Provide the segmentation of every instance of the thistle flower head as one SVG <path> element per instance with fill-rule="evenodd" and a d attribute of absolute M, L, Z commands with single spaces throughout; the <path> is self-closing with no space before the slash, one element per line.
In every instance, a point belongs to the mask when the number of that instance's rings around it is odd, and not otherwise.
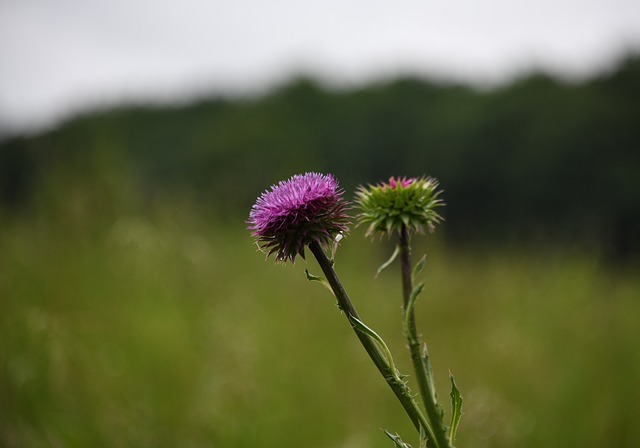
<path fill-rule="evenodd" d="M 400 232 L 403 224 L 410 233 L 417 232 L 423 232 L 425 227 L 432 233 L 435 229 L 435 225 L 441 221 L 442 217 L 436 212 L 436 208 L 444 205 L 443 201 L 437 197 L 442 193 L 437 190 L 439 184 L 435 179 L 423 177 L 417 178 L 395 178 L 391 177 L 388 182 L 359 188 L 356 195 L 357 204 L 360 209 L 360 213 L 356 218 L 358 225 L 369 224 L 365 236 L 371 236 L 376 233 L 385 233 L 389 235 Z"/>
<path fill-rule="evenodd" d="M 304 247 L 313 242 L 317 242 L 326 247 L 330 246 L 336 237 L 348 230 L 347 202 L 342 199 L 343 192 L 333 176 L 310 172 L 294 176 L 273 186 L 259 197 L 251 210 L 248 222 L 251 231 L 261 249 L 267 252 L 267 256 L 275 253 L 277 261 L 285 262 L 290 259 L 293 263 L 297 254 L 304 258 Z"/>

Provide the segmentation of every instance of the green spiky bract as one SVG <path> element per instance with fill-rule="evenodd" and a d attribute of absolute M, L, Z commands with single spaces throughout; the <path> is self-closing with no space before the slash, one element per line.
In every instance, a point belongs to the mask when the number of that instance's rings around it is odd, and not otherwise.
<path fill-rule="evenodd" d="M 434 178 L 422 177 L 420 178 L 398 179 L 391 178 L 388 183 L 382 183 L 377 185 L 361 186 L 356 193 L 356 201 L 360 211 L 356 219 L 358 225 L 368 224 L 366 235 L 371 236 L 377 233 L 398 234 L 404 224 L 410 233 L 418 232 L 422 233 L 426 227 L 432 233 L 435 229 L 435 225 L 444 219 L 435 209 L 445 204 L 439 197 L 438 182 Z"/>

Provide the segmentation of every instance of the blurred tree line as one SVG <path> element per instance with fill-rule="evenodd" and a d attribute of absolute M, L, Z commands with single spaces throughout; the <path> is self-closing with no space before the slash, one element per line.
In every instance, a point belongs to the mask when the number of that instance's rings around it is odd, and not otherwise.
<path fill-rule="evenodd" d="M 447 204 L 445 234 L 453 242 L 481 241 L 515 243 L 539 241 L 585 245 L 621 259 L 640 255 L 640 56 L 630 56 L 612 71 L 579 83 L 567 83 L 538 72 L 491 91 L 478 91 L 467 86 L 410 78 L 396 80 L 347 91 L 332 91 L 309 79 L 298 79 L 259 98 L 241 99 L 212 98 L 182 107 L 129 106 L 87 114 L 41 135 L 8 138 L 0 143 L 0 209 L 5 217 L 38 207 L 63 208 L 82 197 L 91 213 L 110 219 L 125 207 L 142 207 L 170 198 L 189 197 L 221 219 L 244 220 L 256 196 L 270 185 L 300 171 L 334 172 L 350 197 L 358 184 L 378 182 L 394 175 L 418 176 L 425 174 L 439 178 Z"/>

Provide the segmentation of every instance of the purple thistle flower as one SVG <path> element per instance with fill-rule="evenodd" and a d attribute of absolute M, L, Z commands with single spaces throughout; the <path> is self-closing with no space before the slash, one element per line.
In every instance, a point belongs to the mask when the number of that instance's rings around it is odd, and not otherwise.
<path fill-rule="evenodd" d="M 326 247 L 332 243 L 336 236 L 348 230 L 348 216 L 345 212 L 348 205 L 342 198 L 343 193 L 334 177 L 317 173 L 306 173 L 301 175 L 296 175 L 273 186 L 259 197 L 251 210 L 248 222 L 249 228 L 262 250 L 267 251 L 267 257 L 275 252 L 277 261 L 286 262 L 289 258 L 293 263 L 297 254 L 304 258 L 304 247 L 315 241 Z"/>

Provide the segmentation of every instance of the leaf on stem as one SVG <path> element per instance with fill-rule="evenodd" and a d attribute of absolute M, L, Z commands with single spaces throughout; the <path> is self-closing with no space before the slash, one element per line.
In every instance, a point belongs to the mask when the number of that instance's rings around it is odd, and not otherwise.
<path fill-rule="evenodd" d="M 383 263 L 378 269 L 374 278 L 378 277 L 380 273 L 393 263 L 393 262 L 397 257 L 400 251 L 400 249 L 398 245 L 397 244 L 393 253 L 388 260 Z"/>
<path fill-rule="evenodd" d="M 413 308 L 419 295 L 424 287 L 424 283 L 419 283 L 421 284 L 415 286 L 415 287 L 409 296 L 409 300 L 407 301 L 407 305 L 404 310 L 404 330 L 406 334 L 409 339 L 409 343 L 418 344 L 420 343 L 418 337 L 415 333 L 411 331 L 411 317 L 413 314 Z"/>
<path fill-rule="evenodd" d="M 404 384 L 397 371 L 395 365 L 392 355 L 390 350 L 382 338 L 373 330 L 367 326 L 361 321 L 355 317 L 351 316 L 350 319 L 354 324 L 356 329 L 372 338 L 379 345 L 387 359 L 388 364 L 395 381 L 400 384 Z"/>
<path fill-rule="evenodd" d="M 407 310 L 408 310 L 412 309 L 414 305 L 417 298 L 422 291 L 424 287 L 424 283 L 420 283 L 414 287 L 410 295 L 407 305 Z"/>
<path fill-rule="evenodd" d="M 327 280 L 322 277 L 316 276 L 312 274 L 307 270 L 309 269 L 305 269 L 305 274 L 308 281 L 316 281 L 320 283 L 326 288 L 335 296 L 333 290 Z"/>
<path fill-rule="evenodd" d="M 444 411 L 438 402 L 438 398 L 435 389 L 435 385 L 433 377 L 433 373 L 430 361 L 430 358 L 426 342 L 423 345 L 422 361 L 426 372 L 427 380 L 430 386 L 430 390 L 432 391 L 432 400 L 435 405 L 437 411 L 440 416 L 441 421 L 444 415 Z"/>
<path fill-rule="evenodd" d="M 424 268 L 426 264 L 426 253 L 418 262 L 414 267 L 412 273 L 412 281 L 414 284 L 418 276 Z"/>
<path fill-rule="evenodd" d="M 410 445 L 403 441 L 399 435 L 398 434 L 394 435 L 389 432 L 390 431 L 384 430 L 383 430 L 388 437 L 393 441 L 396 448 L 412 448 L 411 445 Z"/>
<path fill-rule="evenodd" d="M 452 414 L 451 423 L 449 431 L 449 436 L 450 444 L 453 446 L 454 443 L 458 425 L 461 417 L 462 399 L 459 391 L 457 387 L 453 376 L 450 371 L 450 377 L 452 388 L 450 395 L 452 400 Z"/>
<path fill-rule="evenodd" d="M 407 335 L 411 335 L 411 332 L 409 332 L 410 322 L 410 317 L 412 313 L 415 302 L 417 298 L 422 291 L 424 287 L 424 283 L 420 283 L 414 287 L 409 297 L 404 313 L 404 320 L 405 330 L 407 333 Z M 413 342 L 417 342 L 417 340 Z"/>

